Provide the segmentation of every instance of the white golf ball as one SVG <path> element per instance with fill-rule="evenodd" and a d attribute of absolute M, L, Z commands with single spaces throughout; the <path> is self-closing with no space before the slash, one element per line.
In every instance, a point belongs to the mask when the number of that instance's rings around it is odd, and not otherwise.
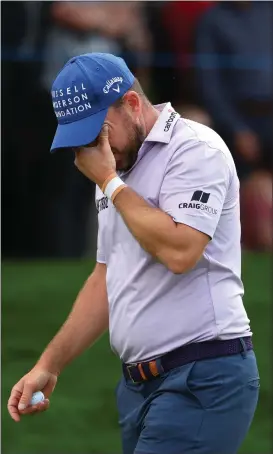
<path fill-rule="evenodd" d="M 43 393 L 40 391 L 36 392 L 32 395 L 32 398 L 30 402 L 30 405 L 35 405 L 43 401 L 44 401 L 45 398 Z"/>

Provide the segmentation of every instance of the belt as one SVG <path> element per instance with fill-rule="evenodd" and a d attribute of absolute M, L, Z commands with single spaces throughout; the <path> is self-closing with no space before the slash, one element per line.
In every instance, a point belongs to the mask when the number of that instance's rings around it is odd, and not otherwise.
<path fill-rule="evenodd" d="M 193 343 L 180 347 L 153 360 L 136 363 L 123 363 L 122 366 L 123 372 L 125 379 L 137 383 L 141 383 L 159 377 L 164 373 L 192 362 L 202 360 L 225 356 L 233 355 L 251 350 L 253 349 L 252 339 L 251 336 L 227 340 L 216 340 L 197 343 Z"/>

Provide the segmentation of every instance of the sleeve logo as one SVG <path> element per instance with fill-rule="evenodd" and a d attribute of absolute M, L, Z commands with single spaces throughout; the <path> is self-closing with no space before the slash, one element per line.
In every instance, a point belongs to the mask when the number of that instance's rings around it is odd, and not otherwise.
<path fill-rule="evenodd" d="M 204 211 L 209 214 L 216 215 L 217 215 L 218 211 L 218 210 L 212 207 L 207 205 L 210 195 L 210 193 L 207 193 L 200 190 L 196 190 L 193 194 L 189 203 L 180 203 L 179 206 L 180 209 L 194 209 Z M 194 203 L 197 202 L 199 203 Z"/>
<path fill-rule="evenodd" d="M 199 201 L 203 203 L 207 203 L 209 199 L 210 195 L 210 193 L 206 193 L 202 191 L 199 190 L 194 192 L 192 197 L 191 200 L 192 201 Z"/>

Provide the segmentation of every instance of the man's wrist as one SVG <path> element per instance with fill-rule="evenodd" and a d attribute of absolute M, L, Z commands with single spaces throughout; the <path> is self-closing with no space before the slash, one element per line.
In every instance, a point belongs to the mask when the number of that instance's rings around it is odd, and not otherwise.
<path fill-rule="evenodd" d="M 107 185 L 113 178 L 117 177 L 117 173 L 116 172 L 112 172 L 104 181 L 101 185 L 99 185 L 102 192 L 104 193 L 105 191 L 105 189 Z"/>
<path fill-rule="evenodd" d="M 55 363 L 57 362 L 52 360 L 52 359 L 45 357 L 44 358 L 43 354 L 37 362 L 35 367 L 47 370 L 49 372 L 57 376 L 59 376 L 62 370 L 62 367 L 59 367 L 61 366 Z"/>
<path fill-rule="evenodd" d="M 102 192 L 104 193 L 107 198 L 113 202 L 119 192 L 127 186 L 119 176 L 115 173 L 114 173 L 107 178 L 103 184 L 101 188 Z"/>

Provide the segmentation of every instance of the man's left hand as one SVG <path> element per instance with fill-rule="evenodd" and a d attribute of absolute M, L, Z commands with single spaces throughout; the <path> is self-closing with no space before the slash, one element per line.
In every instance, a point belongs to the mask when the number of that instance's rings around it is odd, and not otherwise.
<path fill-rule="evenodd" d="M 93 147 L 82 147 L 76 150 L 75 153 L 76 157 L 74 163 L 79 170 L 89 179 L 95 183 L 101 188 L 103 184 L 106 180 L 111 174 L 115 174 L 116 170 L 116 164 L 115 159 L 110 146 L 108 138 L 108 126 L 104 125 L 97 140 L 97 145 Z"/>

